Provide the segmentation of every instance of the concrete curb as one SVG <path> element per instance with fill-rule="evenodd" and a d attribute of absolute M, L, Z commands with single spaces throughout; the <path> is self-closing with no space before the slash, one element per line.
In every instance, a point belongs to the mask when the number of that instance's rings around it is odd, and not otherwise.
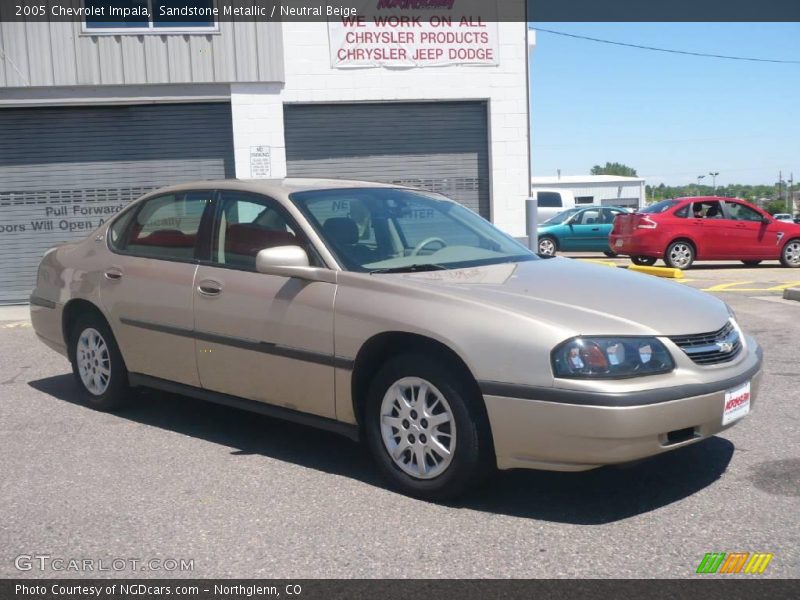
<path fill-rule="evenodd" d="M 28 304 L 21 305 L 10 305 L 0 306 L 0 322 L 7 322 L 30 321 L 30 309 Z"/>
<path fill-rule="evenodd" d="M 800 288 L 786 288 L 783 292 L 783 299 L 789 300 L 800 301 Z"/>
<path fill-rule="evenodd" d="M 628 265 L 628 270 L 639 272 L 651 275 L 665 278 L 682 279 L 684 278 L 684 274 L 682 270 L 674 268 L 637 265 Z"/>

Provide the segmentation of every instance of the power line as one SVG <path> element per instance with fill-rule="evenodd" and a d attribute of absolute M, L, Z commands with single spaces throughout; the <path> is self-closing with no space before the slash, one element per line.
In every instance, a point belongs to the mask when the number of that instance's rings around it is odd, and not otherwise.
<path fill-rule="evenodd" d="M 653 51 L 693 56 L 722 59 L 743 61 L 786 64 L 800 64 L 800 60 L 785 60 L 735 56 L 695 52 L 663 48 L 627 43 L 585 36 L 536 27 L 531 27 L 538 32 L 544 32 L 556 35 L 600 43 Z"/>

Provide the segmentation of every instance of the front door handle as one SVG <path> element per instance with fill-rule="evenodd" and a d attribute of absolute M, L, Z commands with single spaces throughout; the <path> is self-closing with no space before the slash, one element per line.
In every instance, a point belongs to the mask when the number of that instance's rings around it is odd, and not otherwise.
<path fill-rule="evenodd" d="M 104 272 L 105 278 L 109 280 L 116 281 L 121 279 L 123 275 L 121 270 L 116 267 L 112 267 L 108 269 Z"/>
<path fill-rule="evenodd" d="M 210 297 L 217 296 L 221 294 L 222 290 L 222 286 L 219 282 L 211 280 L 206 280 L 201 282 L 198 286 L 198 292 L 202 295 Z"/>

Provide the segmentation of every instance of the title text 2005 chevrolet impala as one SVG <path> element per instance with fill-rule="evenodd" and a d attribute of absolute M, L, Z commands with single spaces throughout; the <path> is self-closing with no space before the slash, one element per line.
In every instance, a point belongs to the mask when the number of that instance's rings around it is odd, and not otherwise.
<path fill-rule="evenodd" d="M 206 181 L 163 189 L 139 199 L 83 242 L 63 245 L 44 255 L 30 305 L 35 332 L 46 344 L 67 356 L 90 405 L 101 410 L 119 407 L 133 385 L 158 388 L 304 422 L 365 439 L 382 472 L 396 488 L 416 496 L 439 499 L 458 494 L 492 467 L 580 470 L 642 458 L 695 442 L 725 429 L 750 411 L 759 383 L 762 358 L 757 342 L 743 334 L 728 306 L 712 296 L 656 278 L 560 258 L 541 259 L 469 210 L 438 195 L 416 190 L 356 182 L 288 179 L 279 181 Z"/>

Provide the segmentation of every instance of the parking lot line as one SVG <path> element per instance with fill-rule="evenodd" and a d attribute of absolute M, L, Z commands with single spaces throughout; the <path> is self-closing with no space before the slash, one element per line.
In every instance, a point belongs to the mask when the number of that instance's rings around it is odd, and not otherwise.
<path fill-rule="evenodd" d="M 713 292 L 780 292 L 786 289 L 800 285 L 800 282 L 785 283 L 767 287 L 762 287 L 758 288 L 752 287 L 736 287 L 749 284 L 753 284 L 758 282 L 746 281 L 741 281 L 715 285 L 707 288 L 701 288 L 702 291 Z"/>
<path fill-rule="evenodd" d="M 789 282 L 791 283 L 782 284 L 768 289 L 768 291 L 782 291 L 789 288 L 793 287 L 797 287 L 800 286 L 800 282 Z"/>
<path fill-rule="evenodd" d="M 0 323 L 0 328 L 4 329 L 19 328 L 24 328 L 32 326 L 30 321 L 19 321 L 21 322 Z"/>
<path fill-rule="evenodd" d="M 607 261 L 596 259 L 587 259 L 579 258 L 578 261 L 584 262 L 602 265 L 604 266 L 615 267 L 619 266 L 616 262 Z"/>
<path fill-rule="evenodd" d="M 750 284 L 756 282 L 748 281 L 738 281 L 736 282 L 731 282 L 722 284 L 718 284 L 707 288 L 703 288 L 703 291 L 744 291 L 742 290 L 730 290 L 730 288 L 741 285 Z"/>

